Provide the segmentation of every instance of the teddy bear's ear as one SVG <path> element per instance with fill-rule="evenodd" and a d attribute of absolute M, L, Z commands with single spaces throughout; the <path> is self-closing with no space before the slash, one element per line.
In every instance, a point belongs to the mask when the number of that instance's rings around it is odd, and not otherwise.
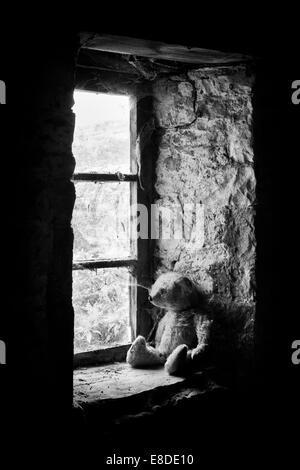
<path fill-rule="evenodd" d="M 190 289 L 193 289 L 194 288 L 194 284 L 193 283 L 188 277 L 184 277 L 181 281 L 183 284 L 184 282 L 184 285 Z"/>
<path fill-rule="evenodd" d="M 192 282 L 189 278 L 185 277 L 183 277 L 179 279 L 174 283 L 176 287 L 179 287 L 183 295 L 185 293 L 187 294 L 194 290 L 194 286 Z"/>

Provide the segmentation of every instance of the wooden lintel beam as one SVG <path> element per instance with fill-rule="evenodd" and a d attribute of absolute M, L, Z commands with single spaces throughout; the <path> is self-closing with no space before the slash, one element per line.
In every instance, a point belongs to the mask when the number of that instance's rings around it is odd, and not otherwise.
<path fill-rule="evenodd" d="M 103 34 L 83 32 L 80 36 L 81 46 L 84 48 L 108 52 L 147 57 L 156 59 L 177 61 L 192 64 L 210 65 L 223 64 L 229 64 L 246 62 L 254 59 L 244 54 L 218 51 L 195 47 L 189 47 L 181 45 L 169 44 L 157 41 L 153 41 L 122 36 L 116 36 L 107 34 Z"/>

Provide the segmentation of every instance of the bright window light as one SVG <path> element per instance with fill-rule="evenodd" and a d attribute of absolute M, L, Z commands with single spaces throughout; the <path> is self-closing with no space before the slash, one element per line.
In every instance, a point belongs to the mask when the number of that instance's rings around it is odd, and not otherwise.
<path fill-rule="evenodd" d="M 123 173 L 130 173 L 130 101 L 129 96 L 102 94 L 76 90 L 74 94 L 75 104 L 73 108 L 76 115 L 73 150 L 76 163 L 75 174 L 84 174 L 84 180 L 75 180 L 76 199 L 73 213 L 72 224 L 74 236 L 73 261 L 84 267 L 73 270 L 73 303 L 75 315 L 74 344 L 74 353 L 86 352 L 129 343 L 131 339 L 130 317 L 131 301 L 130 287 L 132 280 L 128 267 L 101 267 L 103 260 L 122 260 L 131 257 L 132 244 L 130 240 L 131 220 L 130 203 L 133 184 L 127 181 L 105 181 L 102 174 Z M 100 267 L 89 269 L 89 261 Z M 99 181 L 93 178 L 97 172 L 101 176 Z"/>
<path fill-rule="evenodd" d="M 130 101 L 128 96 L 120 95 L 113 95 L 76 90 L 74 94 L 75 105 L 73 106 L 73 110 L 76 116 L 74 137 L 73 144 L 73 151 L 76 161 L 75 172 L 86 172 L 113 173 L 117 172 L 130 173 Z"/>

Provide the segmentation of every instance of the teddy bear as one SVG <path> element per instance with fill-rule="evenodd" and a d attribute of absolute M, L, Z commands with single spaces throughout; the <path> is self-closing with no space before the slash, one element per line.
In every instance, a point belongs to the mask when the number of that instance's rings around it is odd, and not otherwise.
<path fill-rule="evenodd" d="M 149 301 L 158 308 L 164 309 L 165 313 L 158 323 L 155 336 L 154 346 L 150 345 L 143 336 L 138 336 L 128 350 L 126 360 L 133 367 L 147 367 L 164 365 L 167 372 L 171 375 L 181 375 L 197 368 L 205 360 L 209 359 L 211 339 L 211 333 L 214 320 L 210 311 L 207 307 L 206 296 L 192 280 L 185 276 L 175 272 L 168 272 L 160 275 L 149 291 Z"/>

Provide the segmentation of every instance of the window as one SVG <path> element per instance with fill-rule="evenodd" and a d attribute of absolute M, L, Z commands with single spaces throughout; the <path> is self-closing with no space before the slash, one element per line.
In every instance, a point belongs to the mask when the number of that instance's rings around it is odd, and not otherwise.
<path fill-rule="evenodd" d="M 136 225 L 136 207 L 138 191 L 138 180 L 135 154 L 136 132 L 136 112 L 135 97 L 127 95 L 115 95 L 79 90 L 75 90 L 74 95 L 76 120 L 73 147 L 73 152 L 76 162 L 74 177 L 76 196 L 72 222 L 74 237 L 73 262 L 73 303 L 75 315 L 74 338 L 74 351 L 76 355 L 97 351 L 100 360 L 110 350 L 121 347 L 126 351 L 137 332 L 137 274 L 139 261 Z"/>

